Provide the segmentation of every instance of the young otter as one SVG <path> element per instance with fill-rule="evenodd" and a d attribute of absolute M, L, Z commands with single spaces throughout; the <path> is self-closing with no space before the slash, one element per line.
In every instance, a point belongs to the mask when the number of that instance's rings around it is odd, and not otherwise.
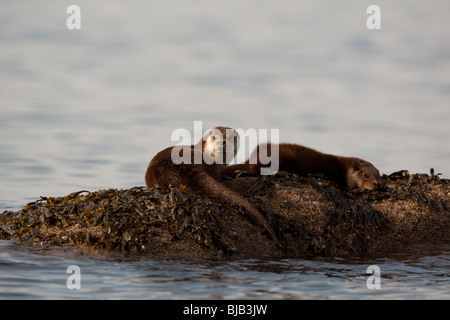
<path fill-rule="evenodd" d="M 329 154 L 325 154 L 310 148 L 299 145 L 286 143 L 282 143 L 278 145 L 279 153 L 279 170 L 304 176 L 308 174 L 323 174 L 329 179 L 336 182 L 337 184 L 349 187 L 355 187 L 372 190 L 377 188 L 381 181 L 379 171 L 370 163 L 364 160 L 358 158 L 337 156 Z M 257 164 L 250 164 L 249 159 L 244 163 L 227 167 L 222 171 L 222 175 L 234 176 L 238 170 L 245 171 L 248 175 L 255 176 L 260 175 L 260 169 L 268 166 L 268 164 L 262 164 L 260 158 L 261 154 L 271 156 L 272 144 L 262 144 L 257 147 L 253 154 L 257 160 Z"/>
<path fill-rule="evenodd" d="M 210 131 L 207 135 L 195 145 L 188 147 L 182 147 L 178 146 L 166 148 L 157 154 L 151 161 L 148 167 L 145 177 L 146 184 L 148 188 L 166 188 L 170 185 L 178 187 L 182 185 L 190 192 L 196 194 L 214 197 L 221 201 L 226 202 L 243 207 L 248 215 L 252 220 L 266 229 L 279 247 L 284 247 L 284 246 L 267 220 L 253 205 L 241 196 L 221 183 L 221 172 L 236 155 L 238 147 L 238 133 L 233 129 L 225 127 L 216 127 Z M 186 150 L 190 150 L 190 164 L 185 162 L 176 164 L 174 162 L 174 156 L 182 156 Z M 227 155 L 227 145 L 234 146 L 233 155 Z M 189 157 L 183 158 L 189 160 Z"/>

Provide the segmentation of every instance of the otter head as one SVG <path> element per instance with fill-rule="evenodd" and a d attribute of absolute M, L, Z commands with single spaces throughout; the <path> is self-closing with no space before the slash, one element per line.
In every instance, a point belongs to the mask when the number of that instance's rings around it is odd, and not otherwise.
<path fill-rule="evenodd" d="M 209 163 L 207 159 L 209 158 L 210 160 L 218 165 L 220 171 L 228 165 L 233 159 L 236 155 L 239 147 L 239 135 L 236 130 L 231 128 L 225 127 L 216 127 L 208 131 L 203 138 L 202 146 L 205 162 Z"/>
<path fill-rule="evenodd" d="M 374 190 L 380 186 L 381 182 L 380 174 L 377 168 L 370 163 L 364 160 L 356 158 L 350 158 L 350 165 L 348 166 L 346 179 L 348 187 L 356 187 L 362 189 Z"/>

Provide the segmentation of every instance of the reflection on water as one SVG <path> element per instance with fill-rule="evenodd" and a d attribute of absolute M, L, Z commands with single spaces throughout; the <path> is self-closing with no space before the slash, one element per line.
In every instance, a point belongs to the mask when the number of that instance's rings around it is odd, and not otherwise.
<path fill-rule="evenodd" d="M 193 129 L 193 120 L 202 120 L 205 128 L 222 125 L 245 129 L 252 128 L 280 129 L 280 140 L 300 143 L 326 152 L 366 158 L 384 173 L 405 169 L 415 172 L 428 172 L 431 166 L 448 178 L 450 174 L 448 142 L 450 137 L 450 76 L 449 1 L 433 0 L 431 6 L 420 1 L 378 1 L 382 14 L 382 30 L 369 32 L 366 27 L 366 6 L 352 1 L 283 2 L 251 0 L 237 6 L 234 2 L 194 0 L 186 6 L 178 0 L 142 2 L 112 0 L 107 3 L 77 0 L 82 12 L 82 30 L 70 31 L 66 28 L 66 5 L 44 0 L 27 2 L 3 1 L 0 15 L 0 210 L 16 210 L 42 196 L 62 196 L 75 191 L 143 186 L 145 167 L 156 152 L 176 142 L 170 141 L 172 131 L 177 128 Z M 448 247 L 438 254 L 424 253 L 415 260 L 390 258 L 377 260 L 384 275 L 381 292 L 367 292 L 364 287 L 366 262 L 331 260 L 236 261 L 215 263 L 102 260 L 73 258 L 73 262 L 83 265 L 83 292 L 79 293 L 63 290 L 67 257 L 33 253 L 3 241 L 0 264 L 0 288 L 2 297 L 75 297 L 79 294 L 95 297 L 145 297 L 149 298 L 196 297 L 256 298 L 353 297 L 448 297 Z"/>
<path fill-rule="evenodd" d="M 121 298 L 134 299 L 391 299 L 450 299 L 450 281 L 448 271 L 450 267 L 450 244 L 437 247 L 415 248 L 406 253 L 399 253 L 383 258 L 370 257 L 362 258 L 305 260 L 301 259 L 286 259 L 273 261 L 259 260 L 189 261 L 156 261 L 143 257 L 114 258 L 77 256 L 66 252 L 57 254 L 40 253 L 18 247 L 10 241 L 0 241 L 0 299 L 41 299 L 62 298 L 117 299 Z M 370 291 L 367 287 L 367 279 L 372 275 L 367 272 L 367 267 L 374 264 L 379 266 L 381 271 L 381 289 Z M 66 283 L 69 276 L 66 272 L 69 265 L 79 265 L 81 290 L 68 290 Z"/>

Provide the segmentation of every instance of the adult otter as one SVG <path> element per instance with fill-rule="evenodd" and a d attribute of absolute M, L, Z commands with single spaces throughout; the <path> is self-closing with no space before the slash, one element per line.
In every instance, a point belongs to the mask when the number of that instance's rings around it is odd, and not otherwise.
<path fill-rule="evenodd" d="M 381 182 L 379 171 L 370 163 L 364 160 L 358 158 L 337 156 L 329 154 L 325 154 L 310 148 L 295 144 L 285 143 L 278 144 L 279 160 L 279 170 L 304 176 L 308 174 L 324 174 L 327 178 L 336 182 L 337 184 L 349 187 L 355 187 L 372 190 L 377 188 Z M 222 171 L 222 175 L 233 176 L 240 170 L 251 176 L 256 176 L 260 175 L 260 169 L 268 167 L 268 164 L 261 164 L 260 154 L 271 156 L 272 144 L 260 144 L 251 156 L 256 158 L 256 164 L 250 164 L 249 159 L 245 163 L 227 167 Z"/>
<path fill-rule="evenodd" d="M 241 196 L 221 183 L 221 172 L 236 155 L 238 147 L 238 142 L 239 136 L 235 130 L 227 127 L 216 127 L 207 134 L 195 145 L 182 147 L 178 146 L 166 148 L 158 153 L 151 161 L 146 172 L 145 179 L 148 188 L 166 188 L 170 185 L 178 187 L 184 185 L 189 192 L 196 194 L 214 197 L 221 201 L 229 203 L 243 207 L 248 215 L 253 221 L 262 226 L 267 230 L 277 245 L 283 248 L 284 246 L 267 220 L 253 205 Z M 227 149 L 234 146 L 233 155 L 227 155 Z M 182 156 L 186 161 L 176 163 Z M 190 154 L 190 157 L 183 153 L 187 150 Z"/>

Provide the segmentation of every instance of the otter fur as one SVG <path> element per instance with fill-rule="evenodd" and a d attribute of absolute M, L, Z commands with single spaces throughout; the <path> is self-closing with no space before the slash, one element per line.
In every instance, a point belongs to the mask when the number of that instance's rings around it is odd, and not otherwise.
<path fill-rule="evenodd" d="M 323 153 L 307 147 L 295 144 L 287 143 L 282 143 L 277 145 L 279 155 L 278 170 L 296 174 L 303 176 L 310 174 L 323 174 L 329 179 L 342 186 L 372 190 L 377 188 L 381 182 L 380 174 L 377 168 L 373 166 L 370 162 L 354 157 L 345 157 L 328 154 Z M 271 156 L 272 144 L 262 144 L 257 147 L 252 156 L 257 160 L 255 164 L 250 163 L 250 159 L 243 164 L 229 166 L 222 171 L 222 175 L 234 177 L 240 170 L 247 175 L 254 176 L 260 175 L 261 168 L 268 167 L 268 164 L 262 164 L 260 157 L 261 152 L 265 152 L 267 156 Z"/>
<path fill-rule="evenodd" d="M 151 161 L 147 169 L 145 177 L 146 184 L 148 188 L 167 188 L 171 185 L 177 187 L 184 186 L 186 190 L 194 194 L 214 197 L 221 201 L 243 207 L 246 213 L 253 221 L 267 230 L 274 241 L 281 248 L 285 247 L 266 218 L 252 204 L 237 193 L 224 185 L 221 181 L 221 172 L 236 155 L 238 147 L 239 134 L 233 129 L 225 127 L 215 127 L 207 134 L 195 145 L 189 147 L 181 148 L 178 146 L 166 148 L 158 153 Z M 190 151 L 191 163 L 174 163 L 172 154 L 181 155 L 187 150 Z M 234 146 L 233 155 L 227 154 L 227 145 Z M 202 160 L 199 164 L 195 162 L 195 158 Z"/>

